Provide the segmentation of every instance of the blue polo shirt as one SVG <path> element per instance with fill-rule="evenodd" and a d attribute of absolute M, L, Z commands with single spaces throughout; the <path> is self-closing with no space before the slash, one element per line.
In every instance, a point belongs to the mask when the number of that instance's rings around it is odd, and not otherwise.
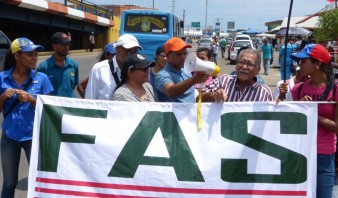
<path fill-rule="evenodd" d="M 31 140 L 32 138 L 33 126 L 35 109 L 31 105 L 28 101 L 23 103 L 19 102 L 11 112 L 4 119 L 2 126 L 3 132 L 5 132 L 8 138 L 19 141 Z M 12 77 L 13 66 L 10 70 L 7 70 L 0 73 L 0 95 L 4 92 L 9 88 L 16 89 L 24 89 L 25 86 L 31 78 L 33 80 L 26 90 L 27 92 L 35 97 L 39 94 L 47 94 L 54 90 L 48 78 L 44 73 L 38 72 L 35 74 L 35 70 L 31 70 L 29 75 L 29 79 L 25 82 L 19 87 Z M 17 95 L 15 93 L 14 96 L 5 100 L 3 111 L 3 116 L 8 111 L 17 99 Z"/>
<path fill-rule="evenodd" d="M 75 98 L 74 90 L 76 86 L 77 86 L 79 82 L 78 63 L 74 60 L 68 57 L 66 57 L 65 61 L 64 66 L 63 68 L 57 65 L 54 58 L 54 54 L 51 57 L 41 63 L 38 68 L 38 71 L 41 72 L 45 73 L 48 77 L 53 86 L 54 90 L 54 91 L 49 94 L 51 95 L 65 97 Z"/>
<path fill-rule="evenodd" d="M 261 50 L 263 54 L 263 59 L 271 59 L 272 55 L 272 52 L 273 48 L 271 43 L 266 43 L 268 44 L 264 44 L 261 46 Z"/>
<path fill-rule="evenodd" d="M 165 67 L 156 74 L 155 79 L 155 89 L 157 97 L 160 102 L 180 102 L 191 103 L 195 102 L 194 91 L 195 91 L 193 86 L 190 88 L 185 92 L 179 96 L 175 98 L 171 98 L 164 94 L 164 88 L 165 84 L 171 82 L 175 84 L 182 82 L 192 77 L 191 73 L 185 73 L 183 69 L 179 71 L 176 70 L 171 66 L 167 63 Z"/>

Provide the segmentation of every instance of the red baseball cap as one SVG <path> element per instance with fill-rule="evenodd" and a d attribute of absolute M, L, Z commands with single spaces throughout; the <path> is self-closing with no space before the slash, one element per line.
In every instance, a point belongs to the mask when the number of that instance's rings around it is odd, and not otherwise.
<path fill-rule="evenodd" d="M 181 50 L 185 48 L 191 48 L 192 46 L 188 44 L 185 43 L 182 39 L 177 37 L 174 37 L 170 39 L 165 43 L 165 53 L 170 53 L 168 52 L 172 51 L 176 52 Z"/>
<path fill-rule="evenodd" d="M 331 61 L 331 57 L 329 53 L 326 49 L 326 48 L 319 44 L 308 44 L 303 48 L 301 52 L 295 53 L 291 55 L 292 58 L 299 59 L 312 58 L 319 61 L 324 63 L 327 64 Z"/>

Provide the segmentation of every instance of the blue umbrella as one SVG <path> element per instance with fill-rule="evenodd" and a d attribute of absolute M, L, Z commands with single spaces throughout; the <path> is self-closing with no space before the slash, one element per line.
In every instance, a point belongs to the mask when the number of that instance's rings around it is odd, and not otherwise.
<path fill-rule="evenodd" d="M 260 31 L 249 29 L 250 30 L 246 30 L 241 33 L 245 34 L 259 34 L 262 32 Z"/>

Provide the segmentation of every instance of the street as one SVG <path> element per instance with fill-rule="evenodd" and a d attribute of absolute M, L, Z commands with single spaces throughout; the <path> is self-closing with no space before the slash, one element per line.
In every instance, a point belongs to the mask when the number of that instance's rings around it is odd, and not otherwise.
<path fill-rule="evenodd" d="M 78 62 L 79 66 L 80 80 L 87 76 L 92 66 L 97 62 L 97 58 L 100 53 L 96 52 L 91 53 L 90 52 L 86 53 L 71 53 L 70 56 Z M 16 197 L 20 198 L 27 197 L 28 182 L 28 165 L 26 161 L 26 157 L 25 157 L 23 152 L 22 152 L 20 165 L 19 170 L 19 182 L 16 191 Z M 279 68 L 270 68 L 270 75 L 261 75 L 267 85 L 273 90 L 276 84 L 280 79 Z M 221 69 L 221 74 L 229 73 L 235 69 L 235 65 L 230 65 L 229 60 L 219 58 L 218 63 Z M 40 56 L 38 64 L 42 61 L 50 56 Z M 0 172 L 0 179 L 2 182 L 2 169 Z M 197 45 L 193 44 L 194 48 L 189 51 L 194 51 Z M 264 72 L 262 67 L 260 73 L 261 74 Z M 76 90 L 77 98 L 79 96 Z M 2 115 L 0 121 L 2 123 Z M 1 184 L 0 190 L 3 188 Z M 221 57 L 220 53 L 218 57 Z"/>

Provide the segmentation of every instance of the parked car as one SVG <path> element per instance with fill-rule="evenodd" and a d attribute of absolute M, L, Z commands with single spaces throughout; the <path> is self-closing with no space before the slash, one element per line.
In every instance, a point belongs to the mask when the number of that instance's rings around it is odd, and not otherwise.
<path fill-rule="evenodd" d="M 201 38 L 198 43 L 198 48 L 205 48 L 203 47 L 208 48 L 210 49 L 210 46 L 212 42 L 212 39 L 210 38 Z"/>
<path fill-rule="evenodd" d="M 233 64 L 234 64 L 237 58 L 238 50 L 242 47 L 246 47 L 250 48 L 255 49 L 253 45 L 253 42 L 250 40 L 235 40 L 232 45 L 230 49 L 230 63 Z"/>
<path fill-rule="evenodd" d="M 227 38 L 227 44 L 231 44 L 233 41 L 233 39 L 231 38 Z"/>
<path fill-rule="evenodd" d="M 236 35 L 235 40 L 251 40 L 251 37 L 248 35 L 243 34 L 239 35 Z"/>
<path fill-rule="evenodd" d="M 10 47 L 11 43 L 10 39 L 0 30 L 0 71 L 3 71 L 4 58 L 5 58 L 6 53 Z"/>

